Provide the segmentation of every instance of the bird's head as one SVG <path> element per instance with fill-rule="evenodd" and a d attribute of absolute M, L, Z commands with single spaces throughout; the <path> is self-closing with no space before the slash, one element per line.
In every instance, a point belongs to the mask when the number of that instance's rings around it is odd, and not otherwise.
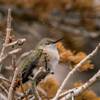
<path fill-rule="evenodd" d="M 63 39 L 63 38 L 56 40 L 49 38 L 45 38 L 41 40 L 38 45 L 38 48 L 43 49 L 47 46 L 55 45 L 55 44 Z"/>

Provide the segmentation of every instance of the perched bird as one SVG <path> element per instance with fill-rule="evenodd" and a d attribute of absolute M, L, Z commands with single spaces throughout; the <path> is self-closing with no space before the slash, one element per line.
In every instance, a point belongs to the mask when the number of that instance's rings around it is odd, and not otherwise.
<path fill-rule="evenodd" d="M 27 82 L 29 80 L 29 76 L 34 76 L 36 72 L 37 70 L 38 72 L 39 67 L 44 67 L 46 71 L 50 72 L 53 71 L 54 67 L 58 64 L 59 60 L 59 56 L 58 51 L 55 44 L 56 43 L 61 40 L 62 39 L 60 39 L 56 41 L 52 40 L 54 39 L 49 38 L 45 38 L 41 40 L 38 44 L 34 50 L 32 50 L 32 52 L 23 59 L 19 64 L 19 66 L 21 66 L 22 82 L 23 83 Z M 45 78 L 45 76 L 41 76 L 39 77 Z"/>

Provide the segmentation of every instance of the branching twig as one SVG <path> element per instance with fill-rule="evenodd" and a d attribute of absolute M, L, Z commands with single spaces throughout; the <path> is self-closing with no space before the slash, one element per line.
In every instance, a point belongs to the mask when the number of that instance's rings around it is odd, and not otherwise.
<path fill-rule="evenodd" d="M 20 51 L 22 49 L 20 48 L 16 49 L 9 52 L 5 54 L 4 53 L 4 52 L 6 48 L 6 47 L 11 46 L 17 44 L 21 44 L 19 43 L 23 44 L 21 43 L 25 42 L 25 39 L 20 39 L 20 43 L 19 40 L 12 43 L 9 43 L 9 40 L 11 32 L 11 19 L 12 21 L 11 16 L 11 9 L 8 9 L 7 25 L 6 34 L 4 45 L 3 43 L 3 47 L 0 54 L 0 63 L 8 56 L 16 53 Z M 9 87 L 8 100 L 12 100 L 13 98 L 13 90 L 15 83 L 16 78 L 20 68 L 19 66 L 17 67 L 16 67 L 13 78 L 11 84 L 10 89 Z M 12 64 L 12 66 L 13 66 L 13 65 Z"/>
<path fill-rule="evenodd" d="M 17 67 L 16 67 L 12 81 L 11 85 L 9 89 L 8 98 L 8 100 L 12 100 L 13 89 L 15 85 L 15 81 L 19 72 L 20 72 L 20 67 L 22 66 L 17 66 L 19 62 L 19 61 L 26 55 L 22 54 L 17 61 L 16 64 Z M 28 54 L 29 54 L 29 53 L 28 52 Z"/>
<path fill-rule="evenodd" d="M 67 83 L 69 79 L 74 73 L 75 72 L 80 68 L 78 67 L 81 67 L 85 62 L 96 54 L 100 48 L 100 42 L 95 49 L 86 57 L 72 69 L 66 77 L 58 90 L 55 96 L 52 100 L 57 100 L 60 94 L 64 88 L 64 87 Z"/>
<path fill-rule="evenodd" d="M 12 98 L 13 91 L 15 84 L 16 79 L 19 72 L 20 72 L 20 67 L 22 66 L 19 66 L 15 65 L 17 66 L 15 70 L 14 74 L 11 85 L 9 89 L 8 98 L 8 100 L 12 100 L 13 96 Z M 20 57 L 16 63 L 17 65 L 18 63 L 20 58 L 21 60 L 22 56 L 20 56 Z"/>
<path fill-rule="evenodd" d="M 19 39 L 11 43 L 5 45 L 5 47 L 13 46 L 16 45 L 21 45 L 22 44 L 27 40 L 24 38 L 20 39 Z"/>
<path fill-rule="evenodd" d="M 81 86 L 80 87 L 69 90 L 69 92 L 67 91 L 63 93 L 59 96 L 59 99 L 65 97 L 66 97 L 66 100 L 72 97 L 72 92 L 74 97 L 75 96 L 76 96 L 83 92 L 88 88 L 95 82 L 100 78 L 100 69 L 95 75 L 84 84 Z"/>
<path fill-rule="evenodd" d="M 1 50 L 0 57 L 0 63 L 9 55 L 15 54 L 16 53 L 20 51 L 20 48 L 19 48 L 15 50 L 13 50 L 5 54 L 4 55 L 5 50 L 7 47 L 17 45 L 15 44 L 21 45 L 27 40 L 25 39 L 18 39 L 18 40 L 11 43 L 9 43 L 9 40 L 11 32 L 11 19 L 12 21 L 11 16 L 11 9 L 8 9 L 8 14 L 7 21 L 7 25 L 6 34 L 5 41 Z"/>

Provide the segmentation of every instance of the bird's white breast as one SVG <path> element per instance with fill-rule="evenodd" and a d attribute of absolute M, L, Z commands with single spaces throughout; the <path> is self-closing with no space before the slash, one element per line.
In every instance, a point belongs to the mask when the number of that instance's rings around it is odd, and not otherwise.
<path fill-rule="evenodd" d="M 49 56 L 49 60 L 48 65 L 51 69 L 52 67 L 53 72 L 54 71 L 59 62 L 59 58 L 60 59 L 58 51 L 55 45 L 53 44 L 51 45 L 49 45 L 44 48 L 44 50 L 47 54 Z"/>

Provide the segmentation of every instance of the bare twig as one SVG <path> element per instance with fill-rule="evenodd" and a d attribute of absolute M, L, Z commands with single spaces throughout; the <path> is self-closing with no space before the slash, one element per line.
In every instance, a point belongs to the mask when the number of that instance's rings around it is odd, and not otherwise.
<path fill-rule="evenodd" d="M 12 81 L 11 85 L 9 89 L 8 98 L 8 100 L 12 100 L 13 96 L 12 98 L 13 90 L 13 89 L 15 85 L 15 81 L 17 77 L 17 76 L 20 71 L 21 66 L 18 66 L 19 61 L 23 58 L 25 57 L 26 53 L 25 55 L 23 54 L 22 54 L 17 61 L 16 64 L 17 67 L 16 67 Z M 28 52 L 27 54 L 29 54 Z"/>
<path fill-rule="evenodd" d="M 49 98 L 47 96 L 47 92 L 42 88 L 39 86 L 37 86 L 37 90 L 44 96 L 47 98 Z"/>
<path fill-rule="evenodd" d="M 75 73 L 73 72 L 76 72 L 79 68 L 80 67 L 89 59 L 91 58 L 99 51 L 100 47 L 100 42 L 95 49 L 86 57 L 72 69 L 66 77 L 58 90 L 55 96 L 52 100 L 57 100 L 60 94 L 64 88 L 64 87 L 68 82 L 69 78 Z"/>
<path fill-rule="evenodd" d="M 11 55 L 16 53 L 20 51 L 22 49 L 20 48 L 19 48 L 15 50 L 13 50 L 5 54 L 4 54 L 6 47 L 12 46 L 17 44 L 20 45 L 21 45 L 27 40 L 23 38 L 24 39 L 18 39 L 18 40 L 11 43 L 9 43 L 9 40 L 11 32 L 11 19 L 12 21 L 11 14 L 11 9 L 8 9 L 8 13 L 7 22 L 6 34 L 5 41 L 2 48 L 0 55 L 0 63 L 7 57 L 9 56 L 7 55 Z"/>
<path fill-rule="evenodd" d="M 20 45 L 24 43 L 26 40 L 24 37 L 23 39 L 19 39 L 11 43 L 4 45 L 7 47 L 16 45 Z"/>
<path fill-rule="evenodd" d="M 12 21 L 11 16 L 11 9 L 9 7 L 8 12 L 7 23 L 6 36 L 4 44 L 0 54 L 0 59 L 4 54 L 4 53 L 6 46 L 4 46 L 8 44 L 11 31 L 11 19 Z"/>
<path fill-rule="evenodd" d="M 5 41 L 1 50 L 0 55 L 0 63 L 7 57 L 10 55 L 14 55 L 15 54 L 21 50 L 21 48 L 18 48 L 14 50 L 7 52 L 9 53 L 4 54 L 6 47 L 18 44 L 19 45 L 24 44 L 22 43 L 26 41 L 26 39 L 20 39 L 14 42 L 10 43 L 9 42 L 11 31 L 11 19 L 12 21 L 11 14 L 11 9 L 8 9 L 8 13 L 7 22 L 6 34 Z M 8 100 L 12 100 L 13 98 L 13 93 L 14 91 L 13 90 L 15 83 L 16 78 L 20 68 L 19 65 L 15 70 L 14 75 L 12 80 L 11 85 L 9 89 L 8 98 Z M 13 64 L 14 64 L 14 63 L 13 62 Z M 12 66 L 13 66 L 13 65 L 12 64 Z"/>
<path fill-rule="evenodd" d="M 64 97 L 68 94 L 73 92 L 76 88 L 73 88 L 68 90 L 64 92 L 63 92 L 59 95 L 59 99 L 63 98 Z"/>
<path fill-rule="evenodd" d="M 84 84 L 81 86 L 80 87 L 69 90 L 69 92 L 67 91 L 61 94 L 60 93 L 59 99 L 63 99 L 61 98 L 66 97 L 66 100 L 72 97 L 72 92 L 74 97 L 75 96 L 76 96 L 83 92 L 88 88 L 95 82 L 99 79 L 100 79 L 100 69 L 95 75 Z"/>
<path fill-rule="evenodd" d="M 15 81 L 19 71 L 19 67 L 16 67 L 12 81 L 11 85 L 9 89 L 8 98 L 8 100 L 13 100 L 13 90 L 15 85 Z"/>
<path fill-rule="evenodd" d="M 37 100 L 42 100 L 42 99 L 39 94 L 36 87 L 36 83 L 34 82 L 32 82 L 32 87 L 34 95 Z M 34 79 L 33 81 L 35 81 Z"/>
<path fill-rule="evenodd" d="M 36 85 L 36 81 L 33 79 L 35 78 L 29 77 L 30 81 L 31 79 L 32 84 L 32 88 L 33 96 L 35 96 L 35 99 L 40 100 L 42 100 L 37 90 Z"/>
<path fill-rule="evenodd" d="M 32 87 L 33 97 L 34 95 L 37 100 L 42 100 L 37 90 L 36 85 L 36 80 L 35 82 L 34 78 L 29 77 L 29 78 L 32 82 Z"/>
<path fill-rule="evenodd" d="M 6 81 L 7 83 L 11 83 L 9 80 L 4 77 L 5 76 L 0 75 L 0 80 Z"/>
<path fill-rule="evenodd" d="M 0 63 L 10 55 L 16 54 L 17 53 L 22 50 L 21 48 L 17 48 L 17 49 L 11 51 L 1 57 L 0 58 Z"/>
<path fill-rule="evenodd" d="M 7 96 L 8 94 L 8 90 L 1 84 L 0 83 L 0 87 L 6 94 Z"/>
<path fill-rule="evenodd" d="M 12 81 L 11 85 L 9 89 L 8 98 L 8 100 L 13 100 L 13 93 L 16 80 L 17 76 L 20 71 L 20 66 L 19 66 L 17 67 L 16 67 Z M 16 66 L 17 66 L 17 65 L 16 64 Z"/>
<path fill-rule="evenodd" d="M 22 66 L 18 66 L 16 65 L 17 66 L 15 70 L 14 74 L 11 85 L 9 89 L 8 98 L 8 100 L 12 100 L 14 98 L 12 97 L 14 86 L 15 86 L 15 82 L 18 74 L 20 71 L 20 67 Z M 16 63 L 17 65 L 18 63 L 21 59 L 23 55 L 22 56 L 21 55 Z"/>

